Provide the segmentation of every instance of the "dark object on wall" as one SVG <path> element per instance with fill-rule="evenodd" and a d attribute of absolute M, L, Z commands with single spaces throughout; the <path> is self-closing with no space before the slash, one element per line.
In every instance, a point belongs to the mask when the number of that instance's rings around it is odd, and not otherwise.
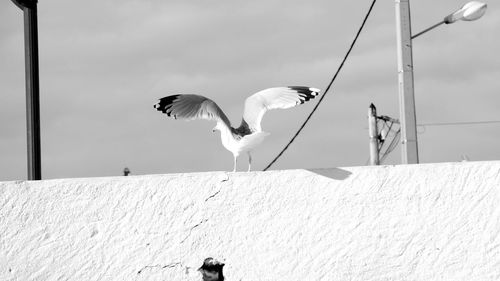
<path fill-rule="evenodd" d="M 209 257 L 204 260 L 203 264 L 199 269 L 203 276 L 203 281 L 224 281 L 223 270 L 224 263 L 220 262 L 213 258 Z"/>

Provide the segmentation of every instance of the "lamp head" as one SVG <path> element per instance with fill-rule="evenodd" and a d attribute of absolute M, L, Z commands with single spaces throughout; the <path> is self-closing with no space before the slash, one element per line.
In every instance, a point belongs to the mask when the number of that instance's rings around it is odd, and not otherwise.
<path fill-rule="evenodd" d="M 455 12 L 445 17 L 444 21 L 447 25 L 455 22 L 459 20 L 471 21 L 476 20 L 483 16 L 485 13 L 487 8 L 487 4 L 477 1 L 471 1 L 466 4 L 461 8 Z"/>

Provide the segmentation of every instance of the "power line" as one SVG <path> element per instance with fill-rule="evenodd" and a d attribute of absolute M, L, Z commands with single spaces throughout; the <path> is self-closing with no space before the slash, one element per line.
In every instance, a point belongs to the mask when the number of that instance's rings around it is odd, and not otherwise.
<path fill-rule="evenodd" d="M 456 122 L 452 122 L 432 123 L 425 123 L 417 124 L 417 126 L 446 126 L 465 125 L 470 125 L 489 124 L 494 124 L 499 123 L 500 125 L 500 120 L 490 120 L 486 121 L 476 121 Z"/>
<path fill-rule="evenodd" d="M 383 154 L 380 159 L 381 164 L 385 159 L 397 146 L 398 142 L 400 138 L 401 129 L 398 129 L 398 130 L 395 134 L 391 142 Z"/>
<path fill-rule="evenodd" d="M 472 125 L 495 124 L 500 124 L 500 120 L 487 120 L 485 121 L 475 121 L 453 122 L 443 122 L 427 123 L 423 123 L 416 125 L 419 126 L 449 126 Z M 398 143 L 396 142 L 399 140 L 400 136 L 400 129 L 399 129 L 394 136 L 391 142 L 385 151 L 380 158 L 380 162 L 382 163 L 385 159 L 396 147 Z M 385 143 L 384 141 L 381 146 L 379 151 L 380 151 Z M 384 124 L 386 126 L 387 126 L 385 122 Z M 391 125 L 392 127 L 392 122 Z"/>
<path fill-rule="evenodd" d="M 393 121 L 387 121 L 383 120 L 384 124 L 382 129 L 379 135 L 380 140 L 380 144 L 378 148 L 378 153 L 380 153 L 383 147 L 386 142 L 387 137 L 391 131 L 394 123 Z M 386 126 L 388 129 L 385 135 L 386 136 L 382 136 L 383 132 L 383 130 Z M 390 122 L 390 124 L 388 127 L 387 123 Z M 379 120 L 381 120 L 380 118 Z"/>
<path fill-rule="evenodd" d="M 335 80 L 352 50 L 372 10 L 376 0 L 373 0 L 367 13 L 365 16 L 363 21 L 355 36 L 355 37 L 342 61 L 333 77 L 327 87 L 325 91 L 318 101 L 313 109 L 306 119 L 295 134 L 288 143 L 282 150 L 263 170 L 264 171 L 268 170 L 282 155 L 288 148 L 295 139 L 300 133 L 316 110 L 326 95 Z"/>

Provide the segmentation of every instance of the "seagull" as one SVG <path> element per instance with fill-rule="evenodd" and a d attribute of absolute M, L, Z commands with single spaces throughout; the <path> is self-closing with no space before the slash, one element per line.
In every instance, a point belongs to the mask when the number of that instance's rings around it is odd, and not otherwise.
<path fill-rule="evenodd" d="M 236 128 L 232 127 L 228 118 L 216 103 L 212 100 L 206 97 L 200 95 L 186 94 L 177 94 L 164 97 L 160 99 L 158 103 L 154 105 L 155 109 L 175 119 L 193 120 L 200 119 L 217 121 L 217 125 L 213 128 L 213 132 L 220 131 L 223 146 L 233 154 L 234 161 L 233 172 L 236 172 L 237 159 L 240 154 L 247 153 L 248 157 L 248 171 L 250 171 L 252 159 L 251 154 L 252 150 L 264 140 L 270 134 L 261 130 L 261 123 L 263 116 L 267 110 L 274 109 L 286 109 L 302 104 L 319 95 L 320 91 L 319 89 L 302 86 L 288 86 L 286 87 L 275 87 L 266 89 L 258 92 L 246 98 L 241 125 Z"/>

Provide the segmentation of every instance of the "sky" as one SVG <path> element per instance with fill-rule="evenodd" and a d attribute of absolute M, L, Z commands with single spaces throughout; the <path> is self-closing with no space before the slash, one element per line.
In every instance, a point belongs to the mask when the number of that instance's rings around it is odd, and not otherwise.
<path fill-rule="evenodd" d="M 222 0 L 216 1 L 103 0 L 97 1 L 52 0 L 38 2 L 38 25 L 40 68 L 42 175 L 44 179 L 82 177 L 119 176 L 127 166 L 133 175 L 232 170 L 232 154 L 222 146 L 219 133 L 212 133 L 214 122 L 172 120 L 152 108 L 157 99 L 172 94 L 202 94 L 214 100 L 226 113 L 234 126 L 240 124 L 245 98 L 260 90 L 276 86 L 301 85 L 325 89 L 345 54 L 372 1 L 324 0 L 299 1 L 281 0 L 259 1 Z M 397 76 L 395 1 L 378 1 L 354 49 L 331 89 L 301 134 L 271 169 L 325 168 L 367 165 L 369 153 L 367 113 L 370 102 L 375 104 L 379 114 L 399 118 Z M 500 120 L 500 36 L 500 8 L 492 0 L 484 17 L 476 21 L 443 25 L 413 40 L 416 111 L 418 124 Z M 26 179 L 26 126 L 23 21 L 22 12 L 10 1 L 0 1 L 0 181 Z M 473 161 L 500 160 L 500 124 L 447 126 L 418 126 L 419 162 L 424 163 L 461 161 L 464 156 Z M 262 170 L 285 146 L 315 105 L 316 100 L 292 109 L 269 111 L 264 117 L 262 128 L 271 134 L 253 154 L 253 169 Z M 467 1 L 447 0 L 411 1 L 412 30 L 414 34 L 436 23 L 462 6 Z M 382 164 L 401 164 L 401 154 L 399 145 Z M 246 170 L 247 159 L 243 155 L 238 162 L 238 170 Z"/>

